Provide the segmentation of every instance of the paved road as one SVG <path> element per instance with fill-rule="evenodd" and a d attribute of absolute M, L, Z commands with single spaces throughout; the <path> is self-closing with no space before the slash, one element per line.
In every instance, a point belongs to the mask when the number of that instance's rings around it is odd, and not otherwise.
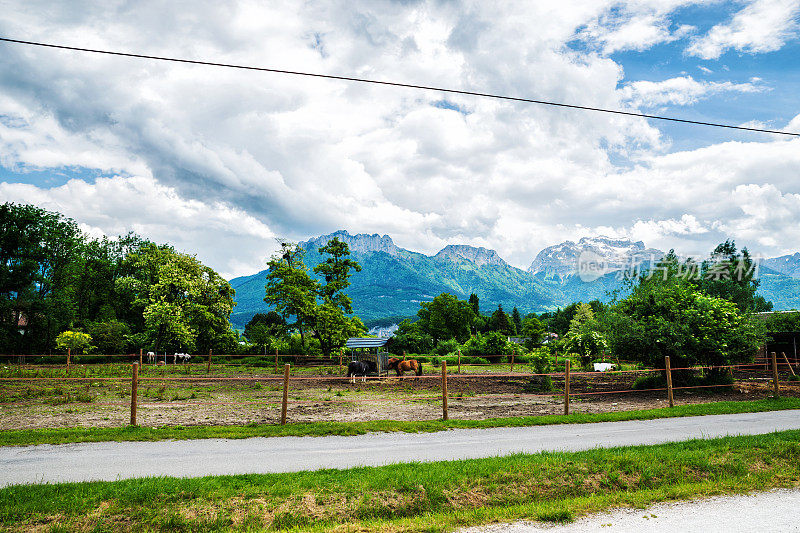
<path fill-rule="evenodd" d="M 772 412 L 636 421 L 512 428 L 469 429 L 420 434 L 380 433 L 349 437 L 301 437 L 255 438 L 238 440 L 216 439 L 179 441 L 90 443 L 0 448 L 0 486 L 29 483 L 99 480 L 152 476 L 193 477 L 211 475 L 281 472 L 360 466 L 374 466 L 409 460 L 430 461 L 497 456 L 520 452 L 559 451 L 578 451 L 592 448 L 658 443 L 741 434 L 760 434 L 789 429 L 800 429 L 800 409 Z"/>
<path fill-rule="evenodd" d="M 651 533 L 700 532 L 707 533 L 800 532 L 800 490 L 782 490 L 746 495 L 717 497 L 687 502 L 658 504 L 645 509 L 622 509 L 586 517 L 569 524 L 555 525 L 527 522 L 481 526 L 461 530 L 457 533 L 581 533 L 597 531 L 619 533 L 639 533 L 643 531 Z"/>

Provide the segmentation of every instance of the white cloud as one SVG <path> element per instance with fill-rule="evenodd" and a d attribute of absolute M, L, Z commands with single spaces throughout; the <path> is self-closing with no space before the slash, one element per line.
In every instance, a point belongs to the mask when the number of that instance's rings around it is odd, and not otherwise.
<path fill-rule="evenodd" d="M 0 199 L 35 202 L 74 217 L 88 228 L 112 235 L 134 229 L 153 239 L 171 242 L 230 275 L 258 270 L 274 246 L 273 235 L 298 240 L 342 228 L 352 232 L 388 233 L 402 246 L 433 253 L 448 243 L 460 242 L 494 248 L 515 265 L 527 266 L 539 248 L 612 228 L 618 235 L 651 234 L 655 245 L 703 247 L 721 237 L 720 222 L 739 229 L 749 216 L 734 192 L 739 185 L 772 183 L 782 194 L 793 193 L 797 145 L 778 141 L 731 144 L 665 155 L 669 143 L 654 126 L 641 119 L 401 89 L 0 45 L 0 164 L 45 169 L 77 165 L 115 176 L 49 188 L 44 184 L 0 184 Z M 572 51 L 567 45 L 583 32 L 603 50 L 640 49 L 683 36 L 690 30 L 670 23 L 669 13 L 691 2 L 633 1 L 553 3 L 417 2 L 315 0 L 298 4 L 196 2 L 191 13 L 174 4 L 85 3 L 66 9 L 31 0 L 11 5 L 0 22 L 0 33 L 40 40 L 163 55 L 430 84 L 614 108 L 641 105 L 688 104 L 714 94 L 764 90 L 760 83 L 701 82 L 687 76 L 656 82 L 632 82 L 618 88 L 625 76 L 621 65 L 601 53 Z M 433 106 L 444 99 L 468 113 Z"/>
<path fill-rule="evenodd" d="M 596 3 L 602 8 L 595 18 L 591 18 L 577 36 L 587 42 L 594 45 L 606 55 L 627 50 L 644 51 L 656 45 L 675 41 L 686 37 L 696 30 L 693 26 L 685 24 L 674 26 L 669 18 L 670 13 L 681 7 L 697 3 L 697 0 L 666 0 L 660 1 L 633 0 L 624 2 Z"/>
<path fill-rule="evenodd" d="M 0 183 L 0 202 L 33 203 L 46 209 L 60 212 L 81 222 L 81 229 L 95 238 L 105 235 L 112 238 L 133 231 L 159 242 L 168 242 L 180 250 L 193 254 L 199 252 L 200 259 L 217 267 L 221 273 L 229 277 L 251 273 L 256 269 L 264 267 L 268 256 L 277 249 L 275 236 L 265 224 L 244 212 L 218 202 L 207 203 L 182 198 L 172 189 L 157 184 L 152 178 L 115 176 L 110 178 L 99 178 L 92 184 L 74 178 L 64 185 L 48 189 L 21 183 Z M 212 235 L 220 246 L 209 246 L 208 237 Z"/>
<path fill-rule="evenodd" d="M 750 53 L 763 53 L 778 50 L 790 39 L 795 38 L 799 27 L 797 18 L 800 11 L 800 0 L 754 0 L 734 15 L 728 23 L 715 25 L 704 35 L 694 40 L 686 50 L 687 54 L 707 59 L 717 59 L 729 49 Z"/>
<path fill-rule="evenodd" d="M 743 93 L 751 93 L 767 91 L 767 87 L 753 83 L 714 82 L 698 81 L 690 76 L 683 76 L 656 82 L 648 81 L 637 81 L 626 84 L 620 91 L 625 99 L 636 106 L 644 106 L 649 107 L 665 105 L 690 105 L 710 96 L 726 92 Z"/>

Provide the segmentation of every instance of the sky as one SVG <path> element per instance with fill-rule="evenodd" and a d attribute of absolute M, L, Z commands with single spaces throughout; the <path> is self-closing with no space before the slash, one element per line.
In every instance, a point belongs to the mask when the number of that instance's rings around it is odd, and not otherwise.
<path fill-rule="evenodd" d="M 712 128 L 427 91 L 109 56 L 0 43 L 0 201 L 31 203 L 73 217 L 88 234 L 114 236 L 132 231 L 191 253 L 227 277 L 256 273 L 276 248 L 276 237 L 296 241 L 335 231 L 388 234 L 401 247 L 432 254 L 450 243 L 492 248 L 513 265 L 526 268 L 542 247 L 598 235 L 644 241 L 647 246 L 701 255 L 729 237 L 758 255 L 772 257 L 800 250 L 800 138 Z M 664 0 L 528 2 L 341 0 L 206 2 L 0 0 L 0 36 L 74 46 L 402 82 L 796 132 L 800 130 L 800 0 L 708 1 Z"/>

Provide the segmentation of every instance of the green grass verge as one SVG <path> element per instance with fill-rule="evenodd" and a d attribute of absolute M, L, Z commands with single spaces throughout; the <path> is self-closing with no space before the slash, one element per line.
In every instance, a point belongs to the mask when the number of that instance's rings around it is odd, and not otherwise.
<path fill-rule="evenodd" d="M 106 482 L 16 486 L 0 489 L 0 526 L 9 530 L 94 531 L 135 529 L 165 531 L 200 531 L 281 529 L 311 531 L 447 531 L 466 525 L 523 518 L 565 522 L 584 514 L 622 506 L 640 507 L 659 501 L 800 485 L 800 430 L 765 435 L 699 440 L 659 445 L 600 449 L 574 453 L 544 453 L 471 460 L 281 474 L 244 475 L 195 478 L 151 478 Z"/>
<path fill-rule="evenodd" d="M 326 422 L 279 425 L 252 424 L 243 426 L 168 426 L 155 428 L 143 427 L 39 429 L 0 431 L 0 446 L 74 443 L 79 442 L 180 440 L 210 438 L 232 438 L 299 436 L 357 435 L 373 432 L 430 432 L 460 428 L 516 427 L 574 423 L 592 423 L 613 421 L 644 420 L 662 418 L 800 409 L 800 397 L 743 401 L 714 402 L 648 410 L 628 411 L 594 414 L 553 415 L 488 419 L 484 420 L 375 421 L 359 422 Z"/>

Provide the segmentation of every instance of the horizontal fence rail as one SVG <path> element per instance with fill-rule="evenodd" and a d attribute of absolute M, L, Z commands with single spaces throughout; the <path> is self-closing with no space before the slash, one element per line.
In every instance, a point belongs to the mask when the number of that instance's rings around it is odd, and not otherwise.
<path fill-rule="evenodd" d="M 139 408 L 168 407 L 172 408 L 203 405 L 246 407 L 280 408 L 280 424 L 286 424 L 289 419 L 289 405 L 383 404 L 389 402 L 440 402 L 444 421 L 449 417 L 449 403 L 472 399 L 505 399 L 562 398 L 565 414 L 570 414 L 570 398 L 641 393 L 653 393 L 666 392 L 666 398 L 672 408 L 674 391 L 711 390 L 732 386 L 733 383 L 697 385 L 673 385 L 672 379 L 675 372 L 706 370 L 757 373 L 762 380 L 770 382 L 774 397 L 780 396 L 780 387 L 793 382 L 779 379 L 779 370 L 796 376 L 793 366 L 785 356 L 779 358 L 773 351 L 766 366 L 763 362 L 729 365 L 709 365 L 673 368 L 667 356 L 664 368 L 597 371 L 573 371 L 567 358 L 563 371 L 544 373 L 522 371 L 510 372 L 451 373 L 446 360 L 441 360 L 441 373 L 417 375 L 359 376 L 355 378 L 338 375 L 291 373 L 291 364 L 285 364 L 281 375 L 220 376 L 216 375 L 152 375 L 139 372 L 143 369 L 137 360 L 132 364 L 130 376 L 2 376 L 0 380 L 3 384 L 18 383 L 116 383 L 131 387 L 125 400 L 92 402 L 98 406 L 130 406 L 130 425 L 137 425 Z M 225 383 L 247 383 L 272 384 L 275 397 L 234 401 L 193 400 L 183 399 L 161 402 L 142 400 L 138 390 L 143 386 L 168 382 L 202 384 Z M 307 389 L 292 387 L 292 383 L 298 385 L 313 382 L 323 385 L 349 382 L 353 383 L 404 382 L 410 380 L 417 383 L 438 383 L 438 392 L 401 396 L 382 395 L 365 398 L 289 398 L 289 391 L 302 392 Z M 537 393 L 465 393 L 448 391 L 448 382 L 455 384 L 493 380 L 498 383 L 531 378 L 546 378 L 560 385 L 562 390 Z M 612 378 L 620 376 L 640 377 L 647 374 L 663 374 L 666 379 L 666 387 L 644 388 L 614 388 L 624 383 L 615 380 L 597 381 L 605 376 Z M 30 401 L 0 402 L 2 406 L 10 407 L 30 405 Z M 575 386 L 586 388 L 610 386 L 612 390 L 575 390 Z M 211 357 L 255 357 L 238 356 L 210 355 L 201 357 L 207 358 L 206 366 L 211 363 Z M 114 356 L 102 355 L 96 357 L 126 357 L 138 359 L 139 354 Z M 765 372 L 770 372 L 765 377 L 760 377 Z M 590 376 L 595 382 L 586 381 Z M 527 364 L 518 363 L 518 368 Z"/>

